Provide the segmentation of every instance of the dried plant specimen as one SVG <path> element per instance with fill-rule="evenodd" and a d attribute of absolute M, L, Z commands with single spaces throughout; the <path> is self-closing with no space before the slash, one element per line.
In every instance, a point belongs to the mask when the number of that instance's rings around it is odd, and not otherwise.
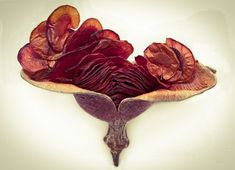
<path fill-rule="evenodd" d="M 126 131 L 126 123 L 140 114 L 150 107 L 154 102 L 165 101 L 176 101 L 185 99 L 192 96 L 203 92 L 216 84 L 215 71 L 203 65 L 194 58 L 193 54 L 189 48 L 181 43 L 171 38 L 167 38 L 165 43 L 153 43 L 144 50 L 144 55 L 137 56 L 133 64 L 126 59 L 132 54 L 134 47 L 127 41 L 121 40 L 118 34 L 109 29 L 104 29 L 99 21 L 93 17 L 86 20 L 79 27 L 80 19 L 80 15 L 76 8 L 68 5 L 64 5 L 59 7 L 53 11 L 46 21 L 41 22 L 32 32 L 30 36 L 30 42 L 21 48 L 18 54 L 18 60 L 23 68 L 21 74 L 22 78 L 31 84 L 41 88 L 53 91 L 73 94 L 77 102 L 86 112 L 99 119 L 105 121 L 109 124 L 109 128 L 104 140 L 110 149 L 115 166 L 118 166 L 119 160 L 119 153 L 130 144 Z"/>

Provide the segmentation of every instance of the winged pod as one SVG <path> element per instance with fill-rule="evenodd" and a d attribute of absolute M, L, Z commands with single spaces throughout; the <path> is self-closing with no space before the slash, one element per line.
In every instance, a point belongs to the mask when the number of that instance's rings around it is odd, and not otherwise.
<path fill-rule="evenodd" d="M 39 24 L 31 33 L 29 43 L 24 46 L 19 50 L 18 59 L 22 67 L 21 75 L 24 80 L 37 87 L 52 91 L 73 94 L 77 102 L 86 112 L 99 119 L 108 123 L 109 127 L 106 135 L 104 141 L 110 149 L 113 159 L 114 165 L 118 167 L 119 161 L 119 155 L 124 148 L 128 147 L 129 141 L 126 130 L 126 126 L 127 122 L 144 112 L 147 109 L 155 102 L 168 101 L 179 101 L 201 93 L 216 85 L 215 70 L 202 64 L 194 58 L 193 54 L 189 48 L 183 44 L 171 38 L 167 38 L 165 43 L 153 43 L 144 50 L 144 55 L 137 56 L 134 63 L 129 62 L 127 58 L 134 50 L 131 44 L 127 41 L 121 40 L 118 34 L 109 29 L 104 29 L 99 21 L 93 17 L 86 20 L 79 26 L 80 20 L 80 15 L 76 8 L 68 5 L 63 5 L 54 10 L 50 16 L 44 21 Z"/>

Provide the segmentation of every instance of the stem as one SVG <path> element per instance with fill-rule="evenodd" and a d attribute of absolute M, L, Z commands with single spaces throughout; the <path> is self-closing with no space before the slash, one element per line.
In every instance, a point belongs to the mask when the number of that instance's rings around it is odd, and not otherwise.
<path fill-rule="evenodd" d="M 118 166 L 119 162 L 119 156 L 121 152 L 124 148 L 128 147 L 129 143 L 129 140 L 127 136 L 126 129 L 126 122 L 120 119 L 119 119 L 111 122 L 109 122 L 109 126 L 108 131 L 105 137 L 104 138 L 105 143 L 107 144 L 110 149 L 111 155 L 112 153 L 113 161 L 115 166 Z"/>

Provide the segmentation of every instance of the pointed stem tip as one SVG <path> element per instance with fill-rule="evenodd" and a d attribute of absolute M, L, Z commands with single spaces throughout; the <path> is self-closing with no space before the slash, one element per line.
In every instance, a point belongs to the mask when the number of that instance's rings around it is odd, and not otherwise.
<path fill-rule="evenodd" d="M 119 163 L 119 158 L 120 152 L 113 152 L 115 153 L 111 152 L 113 160 L 114 165 L 117 167 L 118 167 Z"/>
<path fill-rule="evenodd" d="M 112 122 L 109 122 L 109 128 L 107 133 L 105 137 L 104 138 L 105 143 L 107 144 L 110 149 L 112 156 L 114 165 L 117 167 L 119 164 L 119 156 L 121 152 L 124 148 L 128 147 L 129 143 L 129 141 L 126 132 L 126 128 L 125 126 L 126 124 L 127 123 L 120 119 Z"/>

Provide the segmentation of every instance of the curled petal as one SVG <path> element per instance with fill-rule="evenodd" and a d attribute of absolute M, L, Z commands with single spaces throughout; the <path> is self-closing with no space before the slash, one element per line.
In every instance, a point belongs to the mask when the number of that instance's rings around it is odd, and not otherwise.
<path fill-rule="evenodd" d="M 216 79 L 213 71 L 207 67 L 206 67 L 199 63 L 196 63 L 195 76 L 195 77 L 192 82 L 187 83 L 183 83 L 173 84 L 172 85 L 169 89 L 162 89 L 154 91 L 135 97 L 135 99 L 139 99 L 144 100 L 155 102 L 168 101 L 176 101 L 183 100 L 190 97 L 201 93 L 213 87 L 216 83 Z"/>
<path fill-rule="evenodd" d="M 147 64 L 147 59 L 145 57 L 138 55 L 139 56 L 135 57 L 135 61 L 137 64 L 145 67 Z"/>
<path fill-rule="evenodd" d="M 72 34 L 68 39 L 65 46 L 64 53 L 75 50 L 82 47 L 84 45 L 88 43 L 90 39 L 90 37 L 93 33 L 97 32 L 97 31 L 102 29 L 102 25 L 101 24 L 97 19 L 93 18 L 90 18 L 83 22 L 83 23 L 79 28 L 79 29 Z"/>
<path fill-rule="evenodd" d="M 25 70 L 30 73 L 34 73 L 41 70 L 46 69 L 48 68 L 48 64 L 47 61 L 39 58 L 37 56 L 30 45 L 31 44 L 27 44 L 23 47 L 22 47 L 18 53 L 18 60 L 23 68 Z"/>
<path fill-rule="evenodd" d="M 77 64 L 72 67 L 68 68 L 65 69 L 66 72 L 74 75 L 74 79 L 75 77 L 77 82 L 82 83 L 82 79 L 84 79 L 86 77 L 84 73 L 85 72 L 91 72 L 92 74 L 96 74 L 97 69 L 94 69 L 94 66 L 95 68 L 97 64 L 102 63 L 102 64 L 108 59 L 102 54 L 96 53 L 98 54 L 91 54 L 84 56 L 81 60 L 77 62 Z M 80 77 L 80 80 L 78 80 L 78 77 Z M 91 70 L 89 70 L 90 68 Z M 90 71 L 92 70 L 92 72 Z"/>
<path fill-rule="evenodd" d="M 92 34 L 90 38 L 90 41 L 92 41 L 104 39 L 120 40 L 119 35 L 113 31 L 108 29 L 102 29 L 104 30 L 100 30 Z"/>
<path fill-rule="evenodd" d="M 48 39 L 47 41 L 46 30 L 46 21 L 42 21 L 31 33 L 30 38 L 30 45 L 35 52 L 36 53 L 43 59 L 52 60 L 56 60 L 54 59 L 58 58 L 59 54 L 56 54 L 52 49 L 49 44 Z"/>
<path fill-rule="evenodd" d="M 60 52 L 63 50 L 64 44 L 69 35 L 73 32 L 72 29 L 74 29 L 78 27 L 80 21 L 80 17 L 79 13 L 76 8 L 73 7 L 68 5 L 63 5 L 54 10 L 47 20 L 47 37 L 50 44 L 54 51 Z"/>
<path fill-rule="evenodd" d="M 145 49 L 144 54 L 146 58 L 151 62 L 147 64 L 147 66 L 151 74 L 156 77 L 160 77 L 165 80 L 168 80 L 173 77 L 176 73 L 180 65 L 176 55 L 175 55 L 174 51 L 164 44 L 160 43 L 153 43 Z"/>
<path fill-rule="evenodd" d="M 118 57 L 115 56 L 111 57 L 108 59 L 116 65 L 114 66 L 117 66 L 119 68 L 123 68 L 123 67 L 127 68 L 132 66 L 132 63 L 122 57 Z"/>
<path fill-rule="evenodd" d="M 177 80 L 177 82 L 188 82 L 192 80 L 194 75 L 195 69 L 195 62 L 196 62 L 192 53 L 190 49 L 181 43 L 171 38 L 167 38 L 166 41 L 167 46 L 168 46 L 173 49 L 177 56 L 180 62 L 180 67 L 181 75 L 177 74 L 169 81 L 175 81 L 176 78 Z"/>
<path fill-rule="evenodd" d="M 159 76 L 156 76 L 162 74 L 160 73 L 159 72 L 159 68 L 155 65 L 151 63 L 144 57 L 139 55 L 140 56 L 135 57 L 135 61 L 137 65 L 139 65 L 143 67 L 145 71 L 148 71 L 155 81 L 154 83 L 159 84 L 160 88 L 169 88 L 170 86 L 170 84 L 164 83 L 165 82 L 159 80 Z"/>
<path fill-rule="evenodd" d="M 59 59 L 57 61 L 53 68 L 51 73 L 50 75 L 50 79 L 53 81 L 58 82 L 62 82 L 66 83 L 70 82 L 71 84 L 74 75 L 67 72 L 66 70 L 72 67 L 75 67 L 82 59 L 87 53 L 83 51 L 76 51 L 78 52 L 73 52 L 65 54 Z"/>
<path fill-rule="evenodd" d="M 93 42 L 93 43 L 83 46 L 77 50 L 63 54 L 56 62 L 52 70 L 51 74 L 51 78 L 53 81 L 57 81 L 61 82 L 66 80 L 66 82 L 71 82 L 72 80 L 72 76 L 75 74 L 70 74 L 72 69 L 77 69 L 81 60 L 84 59 L 85 56 L 91 53 L 91 52 L 99 42 Z M 66 79 L 62 77 L 69 77 L 69 79 Z"/>
<path fill-rule="evenodd" d="M 102 39 L 96 47 L 92 52 L 93 53 L 101 53 L 105 55 L 106 56 L 119 56 L 125 59 L 127 59 L 133 51 L 134 50 L 132 45 L 126 41 L 120 41 L 108 39 Z"/>

